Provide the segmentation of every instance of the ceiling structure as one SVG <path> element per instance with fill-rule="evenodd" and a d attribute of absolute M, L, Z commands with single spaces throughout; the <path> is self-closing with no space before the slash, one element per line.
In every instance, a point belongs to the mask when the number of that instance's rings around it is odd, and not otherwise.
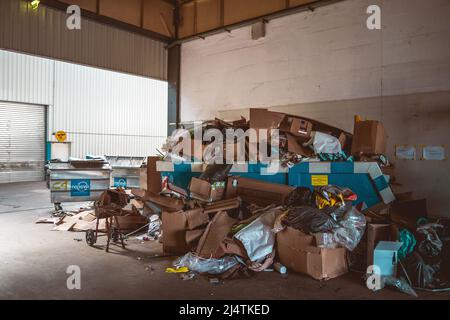
<path fill-rule="evenodd" d="M 204 37 L 211 34 L 231 30 L 261 20 L 267 20 L 300 11 L 313 10 L 318 7 L 343 0 L 125 0 L 41 0 L 42 4 L 66 10 L 68 4 L 80 5 L 83 16 L 148 36 L 167 43 L 181 42 Z"/>

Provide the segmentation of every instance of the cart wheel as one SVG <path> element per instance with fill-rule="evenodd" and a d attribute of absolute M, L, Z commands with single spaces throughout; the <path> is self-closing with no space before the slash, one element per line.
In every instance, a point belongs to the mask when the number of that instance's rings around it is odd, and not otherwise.
<path fill-rule="evenodd" d="M 87 230 L 86 233 L 86 242 L 89 246 L 93 246 L 96 243 L 95 234 L 94 230 Z"/>
<path fill-rule="evenodd" d="M 119 240 L 119 234 L 115 228 L 114 228 L 111 233 L 111 238 L 113 242 L 117 243 Z"/>
<path fill-rule="evenodd" d="M 62 211 L 63 209 L 60 203 L 54 203 L 54 206 L 55 212 Z"/>

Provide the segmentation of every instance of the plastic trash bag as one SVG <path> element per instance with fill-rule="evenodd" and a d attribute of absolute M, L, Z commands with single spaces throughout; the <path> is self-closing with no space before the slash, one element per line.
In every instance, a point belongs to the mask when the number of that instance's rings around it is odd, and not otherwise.
<path fill-rule="evenodd" d="M 426 288 L 432 283 L 434 279 L 434 275 L 436 274 L 436 269 L 431 266 L 426 264 L 418 252 L 413 252 L 409 257 L 403 260 L 402 264 L 406 265 L 405 266 L 406 272 L 413 286 L 417 288 Z"/>
<path fill-rule="evenodd" d="M 289 194 L 285 201 L 285 205 L 288 206 L 295 206 L 310 205 L 312 200 L 312 193 L 310 189 L 305 187 L 297 187 Z"/>
<path fill-rule="evenodd" d="M 339 222 L 344 217 L 345 213 L 349 211 L 352 207 L 352 206 L 351 202 L 347 201 L 342 205 L 341 203 L 332 207 L 326 207 L 322 209 L 323 212 L 330 216 L 335 220 Z"/>
<path fill-rule="evenodd" d="M 391 286 L 396 288 L 402 292 L 417 298 L 418 296 L 416 292 L 404 278 L 387 277 L 383 277 L 384 286 L 385 285 Z"/>
<path fill-rule="evenodd" d="M 249 258 L 253 262 L 262 262 L 269 255 L 273 252 L 275 240 L 275 233 L 271 230 L 274 228 L 274 224 L 277 217 L 282 212 L 277 208 L 273 208 L 264 213 L 259 217 L 234 235 L 234 237 L 241 242 L 245 249 Z"/>
<path fill-rule="evenodd" d="M 439 224 L 433 223 L 429 223 L 421 226 L 417 228 L 417 232 L 426 236 L 426 239 L 421 242 L 418 247 L 418 251 L 426 257 L 430 257 L 430 258 L 439 256 L 442 251 L 443 243 L 440 239 L 437 233 L 437 230 L 443 228 L 443 226 Z"/>
<path fill-rule="evenodd" d="M 328 215 L 320 210 L 319 209 L 307 206 L 300 206 L 298 207 L 294 207 L 290 209 L 283 223 L 291 227 L 304 232 L 305 233 L 325 233 L 334 229 L 339 226 L 336 221 Z"/>
<path fill-rule="evenodd" d="M 352 207 L 345 215 L 339 223 L 340 227 L 333 230 L 334 236 L 335 241 L 340 244 L 346 248 L 350 251 L 354 250 L 361 240 L 364 234 L 366 225 L 366 220 L 365 216 L 358 211 L 355 207 Z"/>
<path fill-rule="evenodd" d="M 214 259 L 212 258 L 208 259 L 202 258 L 190 252 L 176 260 L 172 265 L 177 268 L 186 267 L 190 270 L 196 272 L 200 273 L 215 274 L 221 274 L 225 272 L 239 263 L 235 257 L 229 256 L 225 256 L 219 259 Z"/>
<path fill-rule="evenodd" d="M 318 154 L 322 153 L 333 154 L 337 154 L 341 153 L 342 149 L 341 144 L 337 138 L 333 136 L 320 132 L 315 132 L 313 143 L 313 148 L 315 153 Z"/>
<path fill-rule="evenodd" d="M 353 191 L 348 188 L 342 188 L 337 186 L 331 185 L 326 185 L 328 186 L 317 187 L 314 189 L 314 193 L 313 195 L 315 203 L 317 208 L 322 209 L 326 207 L 333 207 L 337 205 L 340 206 L 345 206 L 347 201 L 353 201 L 357 200 L 357 195 Z"/>

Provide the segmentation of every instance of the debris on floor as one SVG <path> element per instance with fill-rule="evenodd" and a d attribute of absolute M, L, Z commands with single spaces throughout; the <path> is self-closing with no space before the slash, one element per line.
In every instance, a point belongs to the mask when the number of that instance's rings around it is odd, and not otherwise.
<path fill-rule="evenodd" d="M 208 276 L 210 284 L 217 284 L 226 279 L 249 278 L 259 272 L 274 270 L 284 277 L 291 273 L 301 273 L 323 282 L 356 271 L 366 275 L 368 288 L 374 290 L 392 287 L 416 297 L 416 290 L 446 289 L 448 276 L 445 272 L 448 263 L 449 227 L 428 215 L 425 200 L 415 200 L 410 196 L 399 193 L 396 200 L 392 190 L 395 180 L 393 166 L 384 155 L 386 148 L 386 134 L 382 123 L 377 121 L 356 121 L 353 135 L 337 128 L 314 120 L 261 109 L 250 109 L 250 121 L 243 119 L 231 123 L 218 119 L 205 122 L 202 129 L 280 129 L 279 153 L 282 166 L 286 170 L 272 175 L 261 173 L 268 168 L 263 166 L 256 171 L 239 172 L 233 164 L 201 163 L 200 170 L 173 171 L 156 168 L 167 165 L 173 169 L 178 160 L 196 160 L 195 155 L 185 151 L 180 155 L 180 136 L 169 137 L 163 147 L 162 162 L 147 167 L 148 186 L 126 192 L 121 188 L 105 190 L 92 208 L 63 218 L 41 218 L 36 223 L 55 223 L 54 231 L 85 231 L 88 244 L 94 245 L 101 230 L 115 242 L 133 235 L 144 244 L 148 241 L 161 241 L 164 254 L 171 254 L 179 256 L 164 272 L 180 274 L 181 280 L 191 280 L 198 274 Z M 201 142 L 202 150 L 213 158 L 217 156 L 214 144 Z M 333 176 L 332 169 L 343 163 L 348 164 L 338 178 Z M 251 157 L 250 147 L 246 140 L 244 158 L 247 164 Z M 308 165 L 307 169 L 296 169 L 301 162 Z M 364 179 L 356 179 L 357 174 L 364 174 Z"/>

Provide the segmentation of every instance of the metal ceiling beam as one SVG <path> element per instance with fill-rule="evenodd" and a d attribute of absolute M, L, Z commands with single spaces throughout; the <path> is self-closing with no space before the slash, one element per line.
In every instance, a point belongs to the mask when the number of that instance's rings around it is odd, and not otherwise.
<path fill-rule="evenodd" d="M 82 17 L 104 24 L 112 26 L 130 32 L 138 34 L 156 40 L 166 43 L 169 43 L 174 40 L 174 39 L 165 35 L 152 31 L 118 20 L 83 9 L 81 9 L 81 13 Z M 49 7 L 64 11 L 66 11 L 69 4 L 56 0 L 41 0 L 41 4 Z"/>
<path fill-rule="evenodd" d="M 263 15 L 253 18 L 242 21 L 232 24 L 223 26 L 207 31 L 199 33 L 176 40 L 169 44 L 169 47 L 198 39 L 203 39 L 209 36 L 217 34 L 224 32 L 229 32 L 232 30 L 247 26 L 259 21 L 263 20 L 267 22 L 274 19 L 293 14 L 301 12 L 309 11 L 313 11 L 317 8 L 333 4 L 347 0 L 319 0 L 314 2 L 280 10 L 275 12 Z M 181 5 L 183 5 L 197 0 L 186 0 L 181 2 Z"/>

